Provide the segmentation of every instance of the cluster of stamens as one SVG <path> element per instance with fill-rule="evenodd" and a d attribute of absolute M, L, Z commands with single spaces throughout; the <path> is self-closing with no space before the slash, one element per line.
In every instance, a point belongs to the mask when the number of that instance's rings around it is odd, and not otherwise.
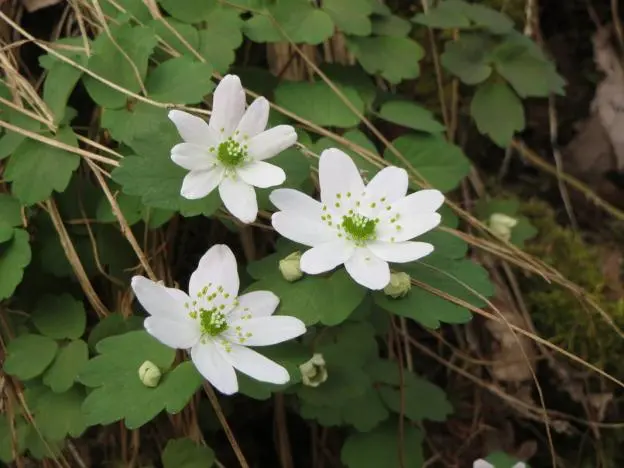
<path fill-rule="evenodd" d="M 220 143 L 217 148 L 211 147 L 210 152 L 216 152 L 217 160 L 226 168 L 232 169 L 238 167 L 247 159 L 248 149 L 248 145 L 241 143 L 230 136 L 229 138 Z"/>
<path fill-rule="evenodd" d="M 189 310 L 188 314 L 191 319 L 198 320 L 201 332 L 203 337 L 211 336 L 213 337 L 219 335 L 228 329 L 228 324 L 225 311 L 226 305 L 222 302 L 218 305 L 213 304 L 215 300 L 219 295 L 224 299 L 230 299 L 230 294 L 226 292 L 222 286 L 215 285 L 214 290 L 211 282 L 197 293 L 197 298 L 190 303 L 186 303 L 185 307 Z M 233 300 L 233 306 L 238 305 L 238 300 Z"/>

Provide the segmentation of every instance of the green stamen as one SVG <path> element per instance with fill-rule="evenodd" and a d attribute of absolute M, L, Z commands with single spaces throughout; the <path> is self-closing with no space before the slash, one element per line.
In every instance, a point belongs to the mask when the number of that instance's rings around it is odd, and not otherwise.
<path fill-rule="evenodd" d="M 241 164 L 247 158 L 247 146 L 241 144 L 230 137 L 219 145 L 217 151 L 217 159 L 226 167 L 233 168 Z"/>
<path fill-rule="evenodd" d="M 365 242 L 376 238 L 375 232 L 376 226 L 379 220 L 367 218 L 357 214 L 348 216 L 344 216 L 341 225 L 348 237 L 359 245 Z"/>
<path fill-rule="evenodd" d="M 224 314 L 216 308 L 208 310 L 203 308 L 199 310 L 200 316 L 200 326 L 203 335 L 217 336 L 227 330 L 228 325 Z"/>

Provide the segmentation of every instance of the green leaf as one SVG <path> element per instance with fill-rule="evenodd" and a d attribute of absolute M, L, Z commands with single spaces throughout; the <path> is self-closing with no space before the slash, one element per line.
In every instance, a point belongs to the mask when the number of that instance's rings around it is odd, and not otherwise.
<path fill-rule="evenodd" d="M 519 464 L 519 460 L 503 452 L 497 451 L 488 455 L 485 459 L 488 462 L 493 465 L 494 468 L 515 468 L 521 466 L 524 468 L 530 468 L 530 465 L 524 463 L 521 465 Z M 589 466 L 588 464 L 583 466 Z"/>
<path fill-rule="evenodd" d="M 284 36 L 296 43 L 305 43 L 315 45 L 320 44 L 333 35 L 334 31 L 334 25 L 331 17 L 325 12 L 315 7 L 309 2 L 305 0 L 292 0 L 288 2 L 280 2 L 269 6 L 268 11 L 283 30 L 283 32 L 274 25 L 270 17 L 266 14 L 257 14 L 245 22 L 243 31 L 253 42 L 281 42 L 287 40 Z"/>
<path fill-rule="evenodd" d="M 92 54 L 88 63 L 89 70 L 103 78 L 127 90 L 135 93 L 141 90 L 141 84 L 145 79 L 148 63 L 148 59 L 157 43 L 156 36 L 151 28 L 126 24 L 116 26 L 110 26 L 110 33 L 116 42 L 111 41 L 106 33 L 101 33 L 93 43 Z M 119 108 L 126 104 L 127 96 L 89 75 L 84 75 L 83 81 L 90 96 L 96 103 L 104 107 Z"/>
<path fill-rule="evenodd" d="M 37 384 L 25 390 L 25 397 L 30 409 L 34 416 L 37 427 L 43 437 L 52 441 L 62 441 L 66 436 L 79 437 L 85 430 L 87 426 L 84 416 L 81 411 L 81 405 L 85 397 L 84 389 L 80 387 L 75 387 L 63 393 L 55 393 L 41 384 Z"/>
<path fill-rule="evenodd" d="M 347 46 L 350 52 L 354 54 L 358 61 L 367 72 L 374 75 L 379 75 L 394 85 L 405 79 L 417 78 L 420 74 L 419 62 L 424 56 L 424 49 L 416 42 L 409 38 L 404 37 L 380 36 L 378 37 L 351 37 L 347 39 Z"/>
<path fill-rule="evenodd" d="M 371 432 L 365 433 L 356 433 L 349 436 L 342 447 L 341 460 L 348 468 L 370 468 L 389 467 L 422 468 L 424 461 L 422 446 L 424 437 L 420 430 L 408 424 L 404 425 L 402 434 L 400 434 L 398 422 L 390 421 Z M 404 452 L 401 458 L 399 451 L 400 446 Z"/>
<path fill-rule="evenodd" d="M 88 360 L 88 346 L 83 340 L 75 340 L 70 342 L 59 350 L 53 363 L 46 371 L 43 376 L 43 383 L 49 387 L 56 393 L 61 393 L 70 389 L 73 385 L 82 369 Z"/>
<path fill-rule="evenodd" d="M 54 116 L 54 121 L 57 125 L 63 120 L 69 98 L 83 72 L 72 65 L 66 63 L 56 62 L 52 66 L 48 71 L 43 87 L 43 98 Z"/>
<path fill-rule="evenodd" d="M 431 8 L 425 13 L 418 13 L 413 19 L 414 22 L 433 28 L 452 29 L 459 28 L 469 28 L 470 22 L 465 12 L 466 6 L 466 2 L 454 0 L 445 0 L 438 3 L 435 8 Z"/>
<path fill-rule="evenodd" d="M 201 102 L 203 98 L 214 89 L 214 84 L 209 78 L 212 73 L 211 65 L 194 61 L 187 57 L 183 56 L 168 60 L 157 67 L 150 73 L 146 82 L 146 88 L 150 98 L 166 102 L 174 102 L 178 104 L 195 104 Z"/>
<path fill-rule="evenodd" d="M 369 17 L 372 12 L 372 3 L 368 0 L 325 0 L 322 5 L 323 10 L 328 13 L 331 18 L 338 29 L 349 35 L 363 36 L 367 36 L 371 34 L 371 22 Z"/>
<path fill-rule="evenodd" d="M 235 60 L 235 50 L 243 43 L 243 36 L 241 31 L 243 24 L 238 12 L 231 9 L 218 8 L 213 10 L 205 22 L 206 24 L 205 29 L 200 30 L 199 34 L 200 38 L 200 46 L 199 51 L 201 55 L 207 59 L 217 72 L 224 74 Z"/>
<path fill-rule="evenodd" d="M 25 448 L 29 426 L 22 417 L 15 417 L 15 424 L 13 429 L 6 413 L 0 414 L 0 460 L 5 463 L 11 463 L 14 459 L 15 456 L 13 448 L 14 443 L 17 455 L 21 455 Z"/>
<path fill-rule="evenodd" d="M 372 18 L 372 34 L 379 36 L 396 36 L 405 37 L 410 33 L 412 26 L 409 21 L 394 15 L 390 15 L 388 16 L 377 16 Z"/>
<path fill-rule="evenodd" d="M 355 89 L 364 103 L 366 108 L 371 107 L 377 95 L 377 88 L 369 75 L 358 65 L 350 66 L 327 63 L 321 65 L 321 71 L 327 75 L 328 79 L 345 87 Z"/>
<path fill-rule="evenodd" d="M 260 276 L 260 280 L 252 284 L 248 290 L 271 290 L 280 298 L 280 314 L 293 316 L 299 318 L 307 325 L 312 325 L 318 322 L 328 325 L 335 325 L 344 321 L 364 298 L 366 291 L 350 279 L 344 270 L 339 270 L 328 277 L 319 277 L 307 276 L 296 282 L 290 283 L 284 279 L 278 269 L 278 261 L 286 255 L 276 254 L 263 259 L 264 271 Z"/>
<path fill-rule="evenodd" d="M 487 6 L 473 3 L 474 4 L 469 4 L 469 7 L 464 9 L 465 13 L 475 25 L 485 28 L 494 34 L 506 34 L 512 32 L 514 27 L 514 23 L 508 16 L 493 9 Z"/>
<path fill-rule="evenodd" d="M 384 104 L 381 108 L 379 112 L 380 117 L 388 121 L 416 130 L 432 133 L 438 133 L 444 131 L 445 127 L 436 120 L 430 111 L 409 101 L 391 101 Z"/>
<path fill-rule="evenodd" d="M 12 192 L 23 204 L 29 206 L 41 201 L 45 200 L 51 196 L 53 191 L 61 192 L 65 190 L 73 173 L 79 167 L 80 159 L 78 155 L 36 140 L 27 139 L 18 146 L 7 164 L 4 176 L 8 181 L 12 182 Z M 46 136 L 64 144 L 77 147 L 77 139 L 70 127 L 64 127 L 59 130 L 56 136 L 50 135 Z"/>
<path fill-rule="evenodd" d="M 195 55 L 190 51 L 188 46 L 197 51 L 199 50 L 199 46 L 200 40 L 198 30 L 192 26 L 168 17 L 163 17 L 160 19 L 153 19 L 148 23 L 155 31 L 158 36 L 170 47 L 171 47 L 179 53 L 195 59 Z M 184 42 L 177 36 L 180 35 Z M 177 35 L 171 30 L 172 28 L 177 34 Z M 168 26 L 164 23 L 168 23 Z"/>
<path fill-rule="evenodd" d="M 91 331 L 89 335 L 88 342 L 90 348 L 95 349 L 96 345 L 102 340 L 109 337 L 124 334 L 131 331 L 142 330 L 144 318 L 134 315 L 129 316 L 127 318 L 118 313 L 113 313 L 99 321 Z"/>
<path fill-rule="evenodd" d="M 556 72 L 555 65 L 544 56 L 542 52 L 534 43 L 523 36 L 519 39 L 513 36 L 494 50 L 494 64 L 497 72 L 507 80 L 521 97 L 545 97 L 552 93 L 564 95 L 565 80 Z"/>
<path fill-rule="evenodd" d="M 169 440 L 162 454 L 162 462 L 164 468 L 208 468 L 214 465 L 215 458 L 214 452 L 210 447 L 204 446 L 199 446 L 189 439 L 183 438 L 177 439 Z"/>
<path fill-rule="evenodd" d="M 166 119 L 166 111 L 143 102 L 139 102 L 129 108 L 125 107 L 119 109 L 112 109 L 104 108 L 102 114 L 101 125 L 108 130 L 113 138 L 118 141 L 132 146 L 134 139 L 148 138 L 156 134 L 161 126 L 170 124 Z"/>
<path fill-rule="evenodd" d="M 54 339 L 77 339 L 81 337 L 85 330 L 86 324 L 86 315 L 82 301 L 77 300 L 67 293 L 59 295 L 45 295 L 38 302 L 32 316 L 33 323 L 42 334 Z"/>
<path fill-rule="evenodd" d="M 443 390 L 437 386 L 404 369 L 401 376 L 397 363 L 385 360 L 379 360 L 367 369 L 373 378 L 383 383 L 377 387 L 381 398 L 388 408 L 398 414 L 403 414 L 412 421 L 419 422 L 425 419 L 436 421 L 445 421 L 453 410 Z"/>
<path fill-rule="evenodd" d="M 4 193 L 0 193 L 0 228 L 9 228 L 18 227 L 22 225 L 21 207 L 19 201 L 9 194 Z"/>
<path fill-rule="evenodd" d="M 22 281 L 24 268 L 31 262 L 31 251 L 28 233 L 22 229 L 13 229 L 12 239 L 8 243 L 0 245 L 0 300 L 8 298 L 12 295 L 16 288 Z"/>
<path fill-rule="evenodd" d="M 390 414 L 384 405 L 378 393 L 374 389 L 370 388 L 363 395 L 350 399 L 341 409 L 342 418 L 344 422 L 351 425 L 360 432 L 367 432 L 373 429 L 388 418 Z"/>
<path fill-rule="evenodd" d="M 152 17 L 149 10 L 143 2 L 142 0 L 104 0 L 99 2 L 105 15 L 115 18 L 122 18 L 129 14 L 136 18 L 139 22 L 144 23 L 148 22 Z M 122 12 L 119 8 L 120 6 L 126 13 Z"/>
<path fill-rule="evenodd" d="M 3 368 L 5 372 L 16 377 L 21 380 L 28 380 L 38 376 L 48 367 L 55 357 L 58 348 L 58 344 L 50 338 L 44 336 L 33 334 L 25 334 L 17 337 L 9 342 L 7 349 L 7 356 Z"/>
<path fill-rule="evenodd" d="M 300 117 L 322 126 L 351 127 L 358 125 L 360 120 L 327 84 L 320 82 L 307 83 L 303 82 L 282 82 L 275 91 L 275 99 L 277 104 L 296 114 Z M 338 86 L 339 90 L 358 112 L 364 113 L 364 103 L 356 91 L 351 87 Z M 305 95 L 306 99 L 300 99 Z"/>
<path fill-rule="evenodd" d="M 494 143 L 503 148 L 510 144 L 515 133 L 521 131 L 525 128 L 525 117 L 523 105 L 519 98 L 505 82 L 499 81 L 489 81 L 478 86 L 471 102 L 470 111 L 480 133 L 490 137 Z"/>
<path fill-rule="evenodd" d="M 31 118 L 20 112 L 10 108 L 2 109 L 1 104 L 0 105 L 0 110 L 2 110 L 3 120 L 5 120 L 9 123 L 24 130 L 28 130 L 33 132 L 40 133 L 42 125 L 39 121 Z M 1 160 L 13 154 L 23 141 L 27 139 L 27 137 L 20 133 L 8 130 L 4 130 L 4 134 L 0 140 L 0 160 Z"/>
<path fill-rule="evenodd" d="M 393 145 L 409 162 L 423 178 L 435 188 L 444 192 L 454 189 L 469 172 L 470 168 L 470 163 L 459 147 L 448 142 L 442 137 L 430 135 L 404 135 L 393 141 Z M 401 166 L 403 165 L 392 152 L 386 150 L 385 158 L 392 163 Z"/>
<path fill-rule="evenodd" d="M 174 164 L 170 158 L 170 149 L 181 140 L 171 122 L 165 119 L 161 110 L 161 122 L 157 130 L 133 135 L 130 143 L 138 155 L 128 156 L 123 159 L 120 166 L 112 172 L 113 179 L 123 187 L 124 192 L 128 195 L 140 196 L 143 203 L 148 206 L 168 210 L 181 211 L 186 216 L 194 216 L 200 214 L 209 216 L 219 208 L 221 203 L 217 190 L 201 200 L 187 200 L 181 197 L 180 192 L 182 181 L 188 171 Z"/>
<path fill-rule="evenodd" d="M 99 355 L 89 361 L 78 378 L 84 385 L 95 388 L 84 401 L 83 409 L 89 425 L 100 424 L 108 424 L 121 419 L 125 419 L 126 428 L 133 429 L 140 427 L 151 420 L 164 409 L 171 413 L 176 413 L 182 410 L 203 380 L 189 360 L 171 370 L 175 355 L 175 350 L 167 347 L 156 340 L 144 331 L 134 331 L 101 340 L 96 346 Z M 139 366 L 148 360 L 157 365 L 163 374 L 162 379 L 156 388 L 146 387 L 140 380 L 138 374 Z"/>
<path fill-rule="evenodd" d="M 487 36 L 480 34 L 464 33 L 458 40 L 446 42 L 444 53 L 440 56 L 441 64 L 450 72 L 456 76 L 464 83 L 470 85 L 474 85 L 484 81 L 492 74 L 491 59 L 491 52 L 494 46 L 493 41 Z"/>
<path fill-rule="evenodd" d="M 427 263 L 424 258 L 420 263 L 409 264 L 402 267 L 412 278 L 454 298 L 464 301 L 476 307 L 483 307 L 486 303 L 483 298 L 493 295 L 493 287 L 490 281 L 486 270 L 469 260 L 462 260 L 456 261 L 443 259 L 439 259 L 434 263 Z M 400 316 L 411 318 L 426 327 L 434 329 L 438 328 L 441 322 L 448 323 L 465 323 L 471 320 L 471 314 L 469 310 L 422 288 L 412 287 L 411 291 L 404 298 L 393 299 L 381 293 L 375 293 L 374 298 L 376 303 L 385 310 Z"/>
<path fill-rule="evenodd" d="M 198 23 L 208 18 L 213 9 L 217 6 L 217 0 L 159 0 L 159 2 L 165 11 L 178 20 L 191 24 Z"/>

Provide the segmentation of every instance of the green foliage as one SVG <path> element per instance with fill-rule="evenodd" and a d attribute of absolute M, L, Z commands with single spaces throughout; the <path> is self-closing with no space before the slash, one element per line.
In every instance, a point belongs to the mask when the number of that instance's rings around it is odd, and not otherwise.
<path fill-rule="evenodd" d="M 349 468 L 376 468 L 382 466 L 404 466 L 408 468 L 420 468 L 424 462 L 424 458 L 422 449 L 423 435 L 420 430 L 406 423 L 401 430 L 397 421 L 391 421 L 371 432 L 365 433 L 356 433 L 349 436 L 342 448 L 341 459 Z M 403 447 L 402 457 L 398 448 Z"/>
<path fill-rule="evenodd" d="M 485 458 L 486 461 L 490 463 L 496 468 L 513 468 L 519 461 L 513 457 L 503 452 L 498 451 L 492 453 Z M 530 468 L 530 465 L 525 463 L 526 468 Z"/>
<path fill-rule="evenodd" d="M 73 385 L 88 360 L 89 354 L 87 344 L 81 340 L 73 340 L 62 346 L 59 350 L 54 361 L 46 371 L 43 376 L 43 383 L 49 387 L 54 393 L 62 393 L 68 391 Z"/>
<path fill-rule="evenodd" d="M 275 99 L 277 104 L 305 119 L 322 126 L 351 127 L 359 125 L 360 119 L 341 99 L 328 85 L 322 82 L 307 83 L 301 82 L 284 82 L 275 91 Z M 364 103 L 354 88 L 338 87 L 340 92 L 360 114 L 364 112 Z M 301 99 L 301 95 L 306 95 L 307 99 Z"/>
<path fill-rule="evenodd" d="M 212 68 L 208 64 L 194 61 L 184 56 L 168 60 L 155 68 L 146 81 L 145 85 L 148 93 L 151 98 L 165 102 L 173 102 L 181 104 L 194 104 L 200 102 L 204 96 L 211 92 L 214 86 L 209 78 L 212 72 Z"/>
<path fill-rule="evenodd" d="M 0 234 L 3 234 L 3 238 L 0 243 L 0 299 L 4 299 L 10 297 L 22 280 L 24 268 L 31 262 L 31 250 L 28 233 L 24 229 L 3 230 L 0 226 Z"/>
<path fill-rule="evenodd" d="M 432 133 L 438 133 L 444 131 L 445 127 L 436 120 L 431 112 L 425 108 L 408 101 L 391 101 L 384 104 L 381 108 L 379 112 L 380 117 L 388 121 L 416 130 Z"/>
<path fill-rule="evenodd" d="M 50 295 L 43 296 L 38 302 L 32 316 L 33 323 L 42 334 L 54 339 L 65 339 L 63 338 L 76 339 L 81 337 L 84 332 L 86 324 L 86 316 L 82 302 L 76 300 L 68 294 L 64 294 L 56 296 Z"/>
<path fill-rule="evenodd" d="M 201 378 L 190 361 L 172 367 L 175 351 L 158 342 L 144 331 L 132 331 L 124 334 L 106 338 L 98 342 L 96 346 L 99 355 L 89 361 L 80 374 L 79 379 L 85 386 L 93 388 L 85 400 L 82 406 L 88 425 L 107 424 L 123 419 L 128 429 L 135 429 L 150 421 L 165 408 L 170 413 L 177 413 L 182 409 L 201 384 Z M 151 361 L 162 371 L 163 377 L 158 386 L 154 388 L 147 387 L 139 380 L 138 369 L 144 361 Z"/>
<path fill-rule="evenodd" d="M 511 142 L 512 138 L 515 133 L 524 129 L 525 125 L 525 118 L 524 111 L 521 101 L 507 84 L 501 81 L 490 81 L 480 84 L 472 100 L 470 110 L 480 132 L 488 136 L 497 144 L 502 147 L 507 147 Z"/>
<path fill-rule="evenodd" d="M 80 160 L 79 156 L 64 149 L 51 146 L 37 140 L 26 139 L 16 148 L 8 162 L 4 175 L 6 179 L 12 183 L 12 193 L 25 205 L 31 205 L 45 200 L 51 196 L 53 191 L 62 192 L 66 189 L 73 173 L 78 167 Z M 43 136 L 54 140 L 59 143 L 73 147 L 78 147 L 76 137 L 71 128 L 65 127 L 60 129 L 56 135 L 44 134 Z"/>
<path fill-rule="evenodd" d="M 162 454 L 162 462 L 164 468 L 208 468 L 214 465 L 215 455 L 212 449 L 206 446 L 198 446 L 189 439 L 173 439 L 168 442 Z"/>
<path fill-rule="evenodd" d="M 3 368 L 5 372 L 22 380 L 29 380 L 41 375 L 52 362 L 58 349 L 58 345 L 56 341 L 48 337 L 35 334 L 25 334 L 17 337 L 9 342 L 7 349 L 7 356 Z"/>

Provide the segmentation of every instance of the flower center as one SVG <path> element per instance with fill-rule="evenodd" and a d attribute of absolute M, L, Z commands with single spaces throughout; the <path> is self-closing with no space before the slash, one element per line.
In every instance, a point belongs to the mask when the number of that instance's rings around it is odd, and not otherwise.
<path fill-rule="evenodd" d="M 375 219 L 368 218 L 358 214 L 349 215 L 343 216 L 342 223 L 341 225 L 346 235 L 352 240 L 359 244 L 376 238 L 375 232 L 376 226 L 379 220 L 375 218 Z"/>
<path fill-rule="evenodd" d="M 228 326 L 226 319 L 225 314 L 216 308 L 208 309 L 201 308 L 199 311 L 199 318 L 201 331 L 203 335 L 217 336 L 227 330 Z"/>
<path fill-rule="evenodd" d="M 217 151 L 217 158 L 221 163 L 221 164 L 227 168 L 233 168 L 238 166 L 247 158 L 247 145 L 243 145 L 229 137 L 228 139 L 219 144 Z"/>

